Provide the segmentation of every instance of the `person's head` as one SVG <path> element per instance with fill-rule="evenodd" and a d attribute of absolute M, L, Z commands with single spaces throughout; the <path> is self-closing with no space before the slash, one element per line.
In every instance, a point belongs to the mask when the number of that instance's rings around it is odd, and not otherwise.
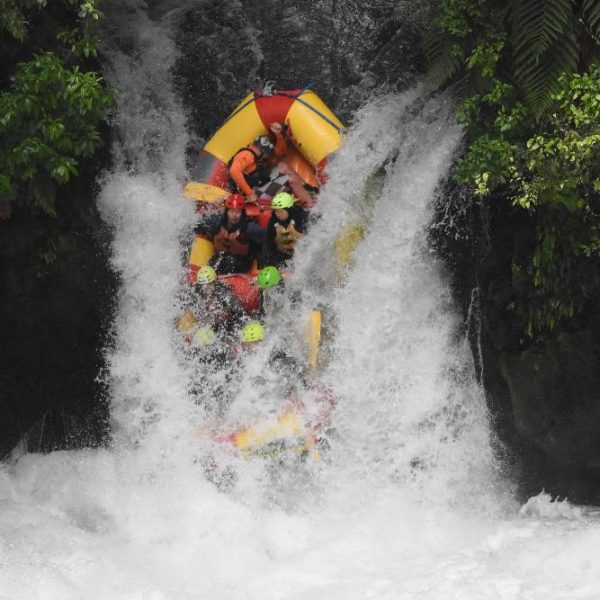
<path fill-rule="evenodd" d="M 281 221 L 286 221 L 289 217 L 289 209 L 293 207 L 294 201 L 293 196 L 287 192 L 280 192 L 274 196 L 271 202 L 271 207 L 277 219 Z"/>
<path fill-rule="evenodd" d="M 258 286 L 262 289 L 268 289 L 277 286 L 281 282 L 282 278 L 281 274 L 278 269 L 274 266 L 267 266 L 262 268 L 258 274 L 257 279 Z"/>
<path fill-rule="evenodd" d="M 216 335 L 214 331 L 210 326 L 204 326 L 199 328 L 194 334 L 191 341 L 192 346 L 200 348 L 209 346 L 215 343 L 216 339 Z"/>
<path fill-rule="evenodd" d="M 268 135 L 263 135 L 258 137 L 254 140 L 253 144 L 260 152 L 261 156 L 272 157 L 274 154 L 274 145 L 271 139 Z"/>
<path fill-rule="evenodd" d="M 207 265 L 200 268 L 197 274 L 195 285 L 197 287 L 205 288 L 210 287 L 214 284 L 217 279 L 217 275 L 215 270 Z"/>
<path fill-rule="evenodd" d="M 231 209 L 227 209 L 227 221 L 229 225 L 234 226 L 239 224 L 242 220 L 243 212 L 241 209 L 233 208 Z"/>
<path fill-rule="evenodd" d="M 247 344 L 253 344 L 260 341 L 264 340 L 265 335 L 265 331 L 263 326 L 260 322 L 256 321 L 251 321 L 244 326 L 241 332 L 241 339 L 242 343 Z"/>
<path fill-rule="evenodd" d="M 227 221 L 229 225 L 237 225 L 242 219 L 243 213 L 245 206 L 245 198 L 239 194 L 232 194 L 225 200 L 225 206 Z"/>

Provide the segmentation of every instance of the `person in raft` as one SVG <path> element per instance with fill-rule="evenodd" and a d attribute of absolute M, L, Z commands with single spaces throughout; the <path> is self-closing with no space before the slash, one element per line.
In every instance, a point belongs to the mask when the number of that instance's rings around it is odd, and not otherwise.
<path fill-rule="evenodd" d="M 271 172 L 276 145 L 270 136 L 264 135 L 258 137 L 249 145 L 237 151 L 228 164 L 229 180 L 229 186 L 235 192 L 243 194 L 248 202 L 257 202 L 257 195 L 254 189 L 268 183 L 271 179 Z"/>
<path fill-rule="evenodd" d="M 238 194 L 232 194 L 226 199 L 223 213 L 210 215 L 197 225 L 195 231 L 196 235 L 201 235 L 213 241 L 215 253 L 208 263 L 219 274 L 241 273 L 249 270 L 253 257 L 257 254 L 265 236 L 265 231 L 248 218 L 245 212 L 245 198 Z"/>
<path fill-rule="evenodd" d="M 217 280 L 217 272 L 210 266 L 204 266 L 198 271 L 196 283 L 193 288 L 196 298 L 195 312 L 197 316 L 197 321 L 212 328 L 217 333 L 222 332 L 231 333 L 246 316 L 244 310 L 235 294 L 225 285 Z"/>
<path fill-rule="evenodd" d="M 291 258 L 298 242 L 302 238 L 305 228 L 307 211 L 298 206 L 294 206 L 294 197 L 285 191 L 276 195 L 271 202 L 272 213 L 267 227 L 266 238 L 261 254 L 261 264 L 280 267 L 285 266 Z"/>
<path fill-rule="evenodd" d="M 256 281 L 260 290 L 259 301 L 259 315 L 264 318 L 267 314 L 271 315 L 276 314 L 283 308 L 285 299 L 284 292 L 285 287 L 282 275 L 277 267 L 270 265 L 263 267 L 258 273 Z"/>
<path fill-rule="evenodd" d="M 306 188 L 305 184 L 292 168 L 283 159 L 288 151 L 288 142 L 292 142 L 288 134 L 288 126 L 279 122 L 273 122 L 269 127 L 271 134 L 257 137 L 254 142 L 245 147 L 238 150 L 228 163 L 229 185 L 231 190 L 244 194 L 248 202 L 256 202 L 258 198 L 255 189 L 268 183 L 271 179 L 271 171 L 276 164 L 279 171 L 287 176 L 289 186 L 301 205 L 306 208 L 314 206 L 315 201 L 310 190 Z"/>

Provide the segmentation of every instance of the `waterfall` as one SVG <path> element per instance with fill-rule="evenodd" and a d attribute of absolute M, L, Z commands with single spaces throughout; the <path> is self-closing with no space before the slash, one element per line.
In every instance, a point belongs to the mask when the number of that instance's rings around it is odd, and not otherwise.
<path fill-rule="evenodd" d="M 597 513 L 540 495 L 521 508 L 498 473 L 485 403 L 442 266 L 428 247 L 427 227 L 462 134 L 454 123 L 452 103 L 445 97 L 426 98 L 418 87 L 400 94 L 373 97 L 355 116 L 344 144 L 333 159 L 312 228 L 298 249 L 289 291 L 301 296 L 279 319 L 267 319 L 268 340 L 243 359 L 238 389 L 223 416 L 210 410 L 210 385 L 200 398 L 191 391 L 198 373 L 184 354 L 174 327 L 184 283 L 184 255 L 197 216 L 182 198 L 187 133 L 184 109 L 173 89 L 171 67 L 177 57 L 175 38 L 180 17 L 193 2 L 172 2 L 168 8 L 131 1 L 106 3 L 105 48 L 109 80 L 120 90 L 118 110 L 114 116 L 113 165 L 103 178 L 97 204 L 113 231 L 112 266 L 121 278 L 113 334 L 107 349 L 107 382 L 111 393 L 113 438 L 109 448 L 24 456 L 0 466 L 0 598 L 70 598 L 262 600 L 320 598 L 538 600 L 596 597 L 600 584 L 600 522 Z M 277 390 L 277 374 L 268 369 L 270 352 L 284 344 L 314 306 L 322 306 L 328 332 L 327 363 L 318 377 L 338 401 L 327 431 L 328 448 L 320 460 L 285 462 L 245 459 L 199 435 L 219 421 L 222 427 L 273 414 L 286 400 Z M 365 233 L 346 272 L 340 273 L 334 259 L 334 240 L 348 223 L 359 223 Z M 217 487 L 207 476 L 207 460 L 231 473 L 231 485 Z M 226 380 L 215 372 L 216 386 Z"/>

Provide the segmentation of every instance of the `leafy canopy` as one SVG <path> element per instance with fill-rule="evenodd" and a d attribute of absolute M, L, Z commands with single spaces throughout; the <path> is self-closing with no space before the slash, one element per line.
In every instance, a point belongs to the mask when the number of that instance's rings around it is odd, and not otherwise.
<path fill-rule="evenodd" d="M 93 0 L 83 1 L 65 0 L 62 7 L 71 14 L 77 26 L 64 28 L 50 28 L 57 33 L 50 49 L 38 49 L 32 57 L 19 63 L 11 76 L 9 85 L 0 91 L 0 202 L 25 205 L 55 216 L 56 187 L 66 183 L 77 174 L 80 158 L 91 156 L 102 142 L 97 128 L 105 117 L 107 110 L 114 105 L 114 94 L 103 85 L 102 79 L 92 70 L 86 70 L 82 62 L 97 55 L 97 47 L 91 23 L 102 17 Z M 39 46 L 32 40 L 27 40 L 27 23 L 46 9 L 46 0 L 0 0 L 3 18 L 0 22 L 7 33 L 18 42 L 28 42 L 34 47 Z"/>
<path fill-rule="evenodd" d="M 534 339 L 542 339 L 559 326 L 563 326 L 584 313 L 600 293 L 600 89 L 600 68 L 595 57 L 600 56 L 600 1 L 531 0 L 503 3 L 492 0 L 442 0 L 437 21 L 439 38 L 430 47 L 431 68 L 430 77 L 440 83 L 453 80 L 463 98 L 456 118 L 467 127 L 468 145 L 464 154 L 455 164 L 454 178 L 470 186 L 475 194 L 483 197 L 499 194 L 510 197 L 514 204 L 528 212 L 534 225 L 535 238 L 521 245 L 527 249 L 514 255 L 512 269 L 514 300 L 508 307 L 524 322 L 527 335 Z"/>
<path fill-rule="evenodd" d="M 467 88 L 488 91 L 494 73 L 516 89 L 535 118 L 540 118 L 550 106 L 552 94 L 559 89 L 558 79 L 562 73 L 574 73 L 580 64 L 589 60 L 589 50 L 600 40 L 600 3 L 596 0 L 514 0 L 510 1 L 488 0 L 442 0 L 435 26 L 428 37 L 427 52 L 430 66 L 428 75 L 436 85 L 442 85 L 458 77 L 463 77 Z"/>

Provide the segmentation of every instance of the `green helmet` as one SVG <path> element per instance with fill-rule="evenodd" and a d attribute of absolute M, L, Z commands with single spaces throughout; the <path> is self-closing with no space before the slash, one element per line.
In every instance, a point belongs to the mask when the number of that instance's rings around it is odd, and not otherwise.
<path fill-rule="evenodd" d="M 212 267 L 208 266 L 204 266 L 200 268 L 197 274 L 196 284 L 200 284 L 204 285 L 205 284 L 212 283 L 217 280 L 217 275 L 215 271 Z"/>
<path fill-rule="evenodd" d="M 260 322 L 252 321 L 244 326 L 241 333 L 242 341 L 247 343 L 251 343 L 263 340 L 265 336 L 264 326 Z"/>
<path fill-rule="evenodd" d="M 293 197 L 290 193 L 284 192 L 280 192 L 274 196 L 271 202 L 271 209 L 288 209 L 292 207 L 294 203 Z"/>
<path fill-rule="evenodd" d="M 258 273 L 257 280 L 258 286 L 262 289 L 267 289 L 275 286 L 281 282 L 282 278 L 281 274 L 276 266 L 266 266 Z"/>
<path fill-rule="evenodd" d="M 203 326 L 198 329 L 194 334 L 192 338 L 192 345 L 199 347 L 203 347 L 211 345 L 215 342 L 216 338 L 216 334 L 212 328 L 208 326 Z"/>

